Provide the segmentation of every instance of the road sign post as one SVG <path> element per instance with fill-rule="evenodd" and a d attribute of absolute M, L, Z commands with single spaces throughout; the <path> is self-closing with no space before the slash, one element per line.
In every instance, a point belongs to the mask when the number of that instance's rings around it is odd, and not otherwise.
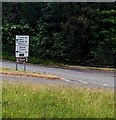
<path fill-rule="evenodd" d="M 17 61 L 17 57 L 16 59 L 16 71 L 18 70 L 17 67 L 17 63 L 18 65 Z"/>
<path fill-rule="evenodd" d="M 24 71 L 26 71 L 26 62 L 24 62 Z"/>
<path fill-rule="evenodd" d="M 16 70 L 18 70 L 18 62 L 19 62 L 23 63 L 24 67 L 24 71 L 26 71 L 26 64 L 29 53 L 29 36 L 27 35 L 16 35 L 16 45 L 15 50 L 16 64 Z"/>

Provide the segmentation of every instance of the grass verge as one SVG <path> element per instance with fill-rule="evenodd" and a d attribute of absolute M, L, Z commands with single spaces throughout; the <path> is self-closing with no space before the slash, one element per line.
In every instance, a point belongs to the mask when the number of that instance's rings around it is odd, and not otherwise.
<path fill-rule="evenodd" d="M 69 68 L 76 69 L 89 70 L 96 70 L 109 71 L 116 71 L 116 69 L 114 68 L 105 68 L 95 67 L 91 67 L 79 66 L 74 66 L 68 65 L 64 65 L 64 68 Z"/>
<path fill-rule="evenodd" d="M 114 68 L 109 67 L 111 66 L 101 67 L 93 67 L 87 66 L 73 65 L 68 65 L 61 63 L 56 62 L 48 60 L 42 60 L 35 57 L 30 57 L 28 61 L 29 63 L 34 64 L 38 64 L 44 66 L 60 67 L 62 67 L 68 69 L 69 68 L 70 69 L 74 69 L 89 70 L 95 70 L 110 71 L 116 71 L 116 69 Z M 0 53 L 0 57 L 1 56 L 0 58 L 2 57 L 2 59 L 5 60 L 15 61 L 15 57 L 12 55 L 8 53 L 2 53 L 2 56 L 1 55 Z"/>
<path fill-rule="evenodd" d="M 33 72 L 21 71 L 22 70 L 15 71 L 14 69 L 6 68 L 2 67 L 4 68 L 0 68 L 0 74 L 11 75 L 15 75 L 16 76 L 20 75 L 21 76 L 25 76 L 29 77 L 27 76 L 34 77 L 43 78 L 48 79 L 52 79 L 50 80 L 54 79 L 52 80 L 57 79 L 59 79 L 57 80 L 64 79 L 57 76 L 48 74 L 42 74 Z"/>
<path fill-rule="evenodd" d="M 113 90 L 103 89 L 79 88 L 75 88 L 63 86 L 52 86 L 40 84 L 37 84 L 26 82 L 9 81 L 3 80 L 3 108 L 2 110 L 3 118 L 113 118 L 114 116 L 114 95 Z"/>

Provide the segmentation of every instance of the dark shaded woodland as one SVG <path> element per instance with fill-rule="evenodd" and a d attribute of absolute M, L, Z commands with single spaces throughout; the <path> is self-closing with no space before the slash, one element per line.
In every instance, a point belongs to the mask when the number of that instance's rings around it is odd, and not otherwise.
<path fill-rule="evenodd" d="M 46 3 L 25 3 L 11 3 L 3 3 L 3 25 L 2 29 L 3 33 L 3 54 L 6 53 L 9 55 L 14 55 L 15 47 L 15 35 L 25 35 L 25 34 L 30 36 L 30 56 L 29 58 L 33 57 L 38 60 L 51 61 L 66 64 L 75 65 L 98 66 L 110 66 L 110 67 L 114 66 L 115 59 L 116 53 L 116 3 L 81 3 L 77 2 L 63 3 L 54 3 L 50 2 Z"/>

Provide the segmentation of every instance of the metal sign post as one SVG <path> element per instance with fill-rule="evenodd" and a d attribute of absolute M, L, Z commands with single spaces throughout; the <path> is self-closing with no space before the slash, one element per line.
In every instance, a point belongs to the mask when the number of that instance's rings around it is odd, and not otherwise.
<path fill-rule="evenodd" d="M 17 57 L 16 60 L 16 72 L 18 69 L 17 68 L 18 62 L 17 61 Z"/>
<path fill-rule="evenodd" d="M 27 35 L 16 35 L 16 45 L 15 50 L 16 64 L 16 70 L 18 70 L 18 62 L 19 62 L 23 63 L 24 67 L 24 71 L 26 71 L 26 64 L 29 53 L 29 36 Z"/>
<path fill-rule="evenodd" d="M 24 62 L 24 71 L 26 71 L 26 62 Z"/>

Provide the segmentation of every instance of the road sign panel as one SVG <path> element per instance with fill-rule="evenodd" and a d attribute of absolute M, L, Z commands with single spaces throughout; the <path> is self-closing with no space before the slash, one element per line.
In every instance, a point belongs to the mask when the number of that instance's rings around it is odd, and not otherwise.
<path fill-rule="evenodd" d="M 29 45 L 29 36 L 26 36 L 16 35 L 16 45 Z"/>
<path fill-rule="evenodd" d="M 16 47 L 15 56 L 18 57 L 28 57 L 29 53 L 29 36 L 25 35 L 16 35 Z"/>

